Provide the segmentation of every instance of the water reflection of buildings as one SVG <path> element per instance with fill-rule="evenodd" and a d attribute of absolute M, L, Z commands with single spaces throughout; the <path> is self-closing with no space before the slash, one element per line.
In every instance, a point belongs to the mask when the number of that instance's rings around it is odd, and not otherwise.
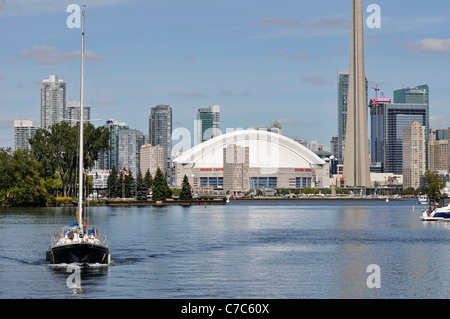
<path fill-rule="evenodd" d="M 337 290 L 340 295 L 336 296 L 338 298 L 366 298 L 368 291 L 366 283 L 367 275 L 366 270 L 368 265 L 377 262 L 371 259 L 371 253 L 369 243 L 367 236 L 367 229 L 370 222 L 370 213 L 366 208 L 358 206 L 343 206 L 337 222 L 338 233 L 337 233 L 342 244 L 336 263 L 336 271 L 338 272 L 334 278 L 338 278 L 339 287 Z"/>

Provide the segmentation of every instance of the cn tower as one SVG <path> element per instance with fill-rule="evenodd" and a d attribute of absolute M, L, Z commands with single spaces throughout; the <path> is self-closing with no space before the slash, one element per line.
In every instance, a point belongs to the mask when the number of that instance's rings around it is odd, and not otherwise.
<path fill-rule="evenodd" d="M 371 187 L 370 176 L 369 147 L 368 142 L 367 109 L 365 77 L 365 73 L 363 23 L 363 0 L 352 0 L 351 37 L 350 54 L 349 77 L 346 132 L 344 156 L 344 163 L 343 172 L 346 185 L 352 187 Z"/>

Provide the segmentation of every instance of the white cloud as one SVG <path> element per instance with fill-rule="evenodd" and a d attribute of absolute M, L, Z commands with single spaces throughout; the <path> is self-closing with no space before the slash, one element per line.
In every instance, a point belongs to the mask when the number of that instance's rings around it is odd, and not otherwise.
<path fill-rule="evenodd" d="M 427 38 L 417 42 L 411 43 L 410 42 L 404 43 L 404 46 L 411 49 L 415 51 L 426 52 L 432 52 L 439 53 L 450 52 L 450 39 L 437 39 Z"/>
<path fill-rule="evenodd" d="M 39 46 L 33 46 L 33 48 L 29 50 L 24 50 L 20 53 L 20 57 L 26 59 L 31 60 L 34 64 L 53 65 L 60 64 L 65 62 L 69 60 L 80 59 L 81 51 L 62 52 L 55 48 L 43 45 Z M 86 50 L 85 53 L 85 57 L 87 60 L 98 61 L 103 61 L 104 59 L 92 51 Z"/>

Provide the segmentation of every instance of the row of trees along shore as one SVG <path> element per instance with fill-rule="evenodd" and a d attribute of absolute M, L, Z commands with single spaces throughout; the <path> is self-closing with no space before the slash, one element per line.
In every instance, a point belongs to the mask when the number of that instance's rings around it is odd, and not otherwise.
<path fill-rule="evenodd" d="M 79 123 L 73 126 L 66 122 L 60 122 L 47 129 L 38 129 L 33 138 L 29 139 L 31 150 L 17 150 L 13 152 L 10 148 L 0 148 L 0 204 L 8 206 L 42 206 L 55 204 L 60 199 L 69 201 L 77 196 L 78 187 Z M 115 168 L 111 171 L 108 181 L 108 197 L 131 197 L 139 199 L 146 199 L 149 190 L 153 190 L 153 199 L 160 200 L 172 197 L 172 190 L 168 187 L 165 177 L 159 168 L 153 179 L 150 173 L 146 172 L 145 177 L 138 171 L 136 182 L 131 175 L 122 176 L 126 168 L 118 173 Z M 109 142 L 109 130 L 104 127 L 95 128 L 92 124 L 88 123 L 84 125 L 84 171 L 92 170 L 99 153 L 110 149 Z M 180 199 L 191 199 L 192 197 L 188 181 L 180 193 Z M 90 194 L 93 190 L 93 181 L 91 176 L 86 176 L 86 193 Z"/>
<path fill-rule="evenodd" d="M 72 126 L 65 122 L 60 122 L 47 129 L 38 129 L 34 137 L 29 140 L 31 150 L 17 150 L 13 152 L 10 148 L 0 148 L 0 204 L 8 206 L 42 206 L 55 204 L 59 198 L 73 198 L 77 196 L 78 140 L 79 124 Z M 158 167 L 154 179 L 148 171 L 143 175 L 139 170 L 135 181 L 131 174 L 124 176 L 125 168 L 119 173 L 114 167 L 108 179 L 107 197 L 112 198 L 122 197 L 146 200 L 149 190 L 152 190 L 152 200 L 161 200 L 177 195 L 180 200 L 188 200 L 192 198 L 192 191 L 186 176 L 184 176 L 181 190 L 168 188 L 165 176 Z M 109 150 L 109 130 L 104 127 L 95 128 L 91 123 L 85 124 L 84 169 L 87 171 L 91 170 L 100 152 Z M 432 201 L 437 201 L 442 194 L 440 192 L 444 185 L 442 180 L 436 172 L 427 171 L 425 175 L 425 192 Z M 92 192 L 92 179 L 87 177 L 87 195 Z"/>
<path fill-rule="evenodd" d="M 125 167 L 119 173 L 113 166 L 107 181 L 107 197 L 112 198 L 135 198 L 138 200 L 146 200 L 150 191 L 152 192 L 151 200 L 164 200 L 173 196 L 177 196 L 181 200 L 188 200 L 192 199 L 192 193 L 190 185 L 186 176 L 184 178 L 181 190 L 177 189 L 171 189 L 168 185 L 166 180 L 167 180 L 160 168 L 158 167 L 154 177 L 154 179 L 148 169 L 143 177 L 140 170 L 138 171 L 136 179 L 134 178 L 132 173 L 127 171 Z"/>

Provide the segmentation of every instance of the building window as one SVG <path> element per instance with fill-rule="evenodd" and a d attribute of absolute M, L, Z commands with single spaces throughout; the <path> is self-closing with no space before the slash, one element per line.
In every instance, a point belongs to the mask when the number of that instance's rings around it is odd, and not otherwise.
<path fill-rule="evenodd" d="M 222 188 L 223 186 L 223 177 L 200 177 L 200 186 L 210 186 L 214 188 Z"/>
<path fill-rule="evenodd" d="M 277 177 L 251 177 L 250 180 L 250 188 L 256 189 L 259 188 L 276 188 L 277 186 Z"/>
<path fill-rule="evenodd" d="M 311 187 L 311 182 L 312 178 L 310 177 L 297 177 L 296 180 L 296 188 L 300 188 Z"/>

